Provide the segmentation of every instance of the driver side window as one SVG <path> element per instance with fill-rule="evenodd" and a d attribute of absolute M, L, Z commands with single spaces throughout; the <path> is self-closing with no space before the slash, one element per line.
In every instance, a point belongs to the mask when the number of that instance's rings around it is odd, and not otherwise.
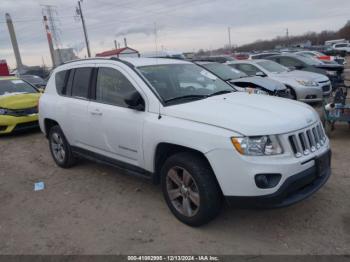
<path fill-rule="evenodd" d="M 102 67 L 98 69 L 98 72 L 96 86 L 96 101 L 104 103 L 118 106 L 123 107 L 128 107 L 124 101 L 127 95 L 136 90 L 130 82 L 122 73 L 115 69 L 111 68 L 106 68 Z"/>
<path fill-rule="evenodd" d="M 298 61 L 292 58 L 286 57 L 282 57 L 280 58 L 280 62 L 283 66 L 290 67 L 297 67 L 301 66 L 301 63 Z"/>
<path fill-rule="evenodd" d="M 248 75 L 249 76 L 255 76 L 256 74 L 257 73 L 262 71 L 258 69 L 258 68 L 253 65 L 249 64 L 239 64 L 237 68 L 238 70 L 242 71 Z"/>

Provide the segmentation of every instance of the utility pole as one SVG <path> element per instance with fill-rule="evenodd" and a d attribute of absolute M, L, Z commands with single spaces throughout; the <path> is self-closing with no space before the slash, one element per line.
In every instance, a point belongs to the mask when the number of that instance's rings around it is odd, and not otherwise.
<path fill-rule="evenodd" d="M 91 55 L 89 43 L 88 38 L 87 31 L 84 18 L 83 13 L 81 7 L 81 2 L 84 0 L 79 0 L 78 3 L 78 8 L 77 6 L 76 11 L 77 15 L 79 15 L 82 22 L 83 29 L 84 33 L 85 40 L 87 51 L 88 57 L 91 57 Z"/>
<path fill-rule="evenodd" d="M 229 44 L 230 52 L 232 48 L 231 37 L 231 27 L 228 27 L 228 34 Z"/>
<path fill-rule="evenodd" d="M 124 46 L 127 47 L 127 40 L 124 36 Z"/>
<path fill-rule="evenodd" d="M 117 42 L 115 39 L 114 42 L 115 49 L 118 49 Z"/>
<path fill-rule="evenodd" d="M 46 16 L 44 14 L 43 18 L 45 29 L 47 37 L 49 47 L 52 63 L 52 65 L 53 69 L 56 65 L 56 63 L 54 53 L 54 49 L 52 39 L 51 33 L 48 25 L 48 21 Z"/>
<path fill-rule="evenodd" d="M 289 30 L 287 27 L 286 32 L 287 46 L 288 48 L 289 46 Z"/>
<path fill-rule="evenodd" d="M 17 41 L 13 24 L 11 17 L 9 13 L 6 13 L 5 18 L 6 16 L 6 21 L 8 28 L 12 45 L 13 47 L 14 52 L 17 66 L 17 70 L 19 71 L 21 70 L 23 66 L 22 62 L 18 45 Z"/>

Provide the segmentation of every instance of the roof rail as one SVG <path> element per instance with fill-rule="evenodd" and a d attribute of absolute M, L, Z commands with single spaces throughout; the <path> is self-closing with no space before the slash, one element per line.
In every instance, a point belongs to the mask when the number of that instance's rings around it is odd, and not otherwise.
<path fill-rule="evenodd" d="M 94 58 L 88 58 L 80 59 L 70 60 L 62 63 L 61 65 L 65 64 L 69 64 L 70 63 L 82 61 L 93 60 L 99 59 L 102 60 L 108 60 L 105 58 L 101 57 L 98 57 Z"/>
<path fill-rule="evenodd" d="M 61 64 L 61 65 L 66 64 L 72 63 L 75 62 L 91 60 L 112 60 L 120 62 L 126 65 L 131 68 L 134 68 L 134 65 L 126 61 L 120 59 L 116 57 L 96 57 L 94 58 L 89 58 L 79 59 L 67 61 Z"/>
<path fill-rule="evenodd" d="M 110 60 L 112 60 L 120 62 L 126 65 L 131 68 L 132 68 L 136 67 L 131 63 L 120 59 L 116 57 L 110 57 Z"/>

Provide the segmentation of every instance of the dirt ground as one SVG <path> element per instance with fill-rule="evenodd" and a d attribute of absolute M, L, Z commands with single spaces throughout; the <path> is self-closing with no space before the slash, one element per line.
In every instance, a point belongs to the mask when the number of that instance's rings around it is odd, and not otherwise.
<path fill-rule="evenodd" d="M 0 254 L 194 254 L 350 254 L 350 127 L 339 124 L 332 135 L 331 141 L 333 154 L 332 165 L 332 176 L 326 185 L 311 198 L 291 207 L 272 210 L 241 210 L 226 207 L 217 219 L 202 228 L 192 228 L 178 222 L 168 209 L 163 199 L 160 188 L 146 180 L 126 175 L 114 168 L 82 160 L 77 166 L 70 169 L 61 169 L 55 165 L 50 155 L 47 141 L 40 132 L 36 132 L 0 138 Z M 45 189 L 37 192 L 33 191 L 34 182 L 45 182 Z"/>

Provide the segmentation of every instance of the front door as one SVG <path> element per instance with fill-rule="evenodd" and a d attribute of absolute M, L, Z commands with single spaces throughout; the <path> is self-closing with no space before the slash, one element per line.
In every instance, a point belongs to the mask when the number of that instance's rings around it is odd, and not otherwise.
<path fill-rule="evenodd" d="M 130 92 L 135 91 L 135 87 L 122 69 L 114 65 L 114 68 L 108 67 L 99 67 L 97 72 L 95 94 L 92 95 L 96 97 L 90 103 L 88 108 L 90 123 L 91 138 L 90 142 L 92 149 L 96 152 L 115 159 L 124 162 L 137 166 L 142 166 L 143 159 L 142 146 L 142 134 L 144 119 L 147 112 L 132 110 L 125 104 L 124 99 Z"/>

